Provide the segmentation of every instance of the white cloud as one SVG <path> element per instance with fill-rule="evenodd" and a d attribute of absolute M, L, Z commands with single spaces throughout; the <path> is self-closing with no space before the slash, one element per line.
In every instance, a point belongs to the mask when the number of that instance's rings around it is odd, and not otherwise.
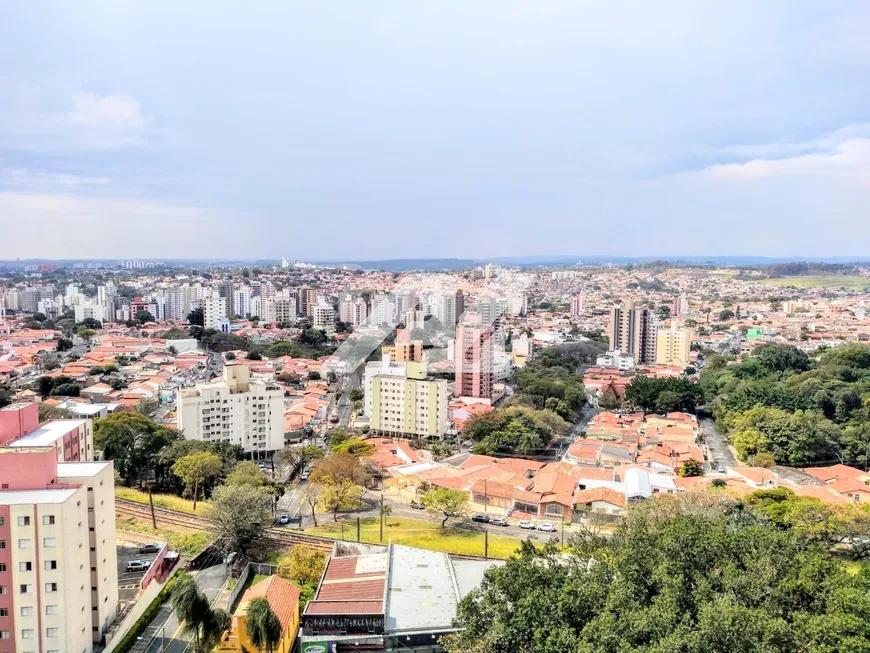
<path fill-rule="evenodd" d="M 18 190 L 35 191 L 49 189 L 66 188 L 71 189 L 75 188 L 102 187 L 111 183 L 111 179 L 107 177 L 83 176 L 73 174 L 38 171 L 16 168 L 8 168 L 0 170 L 0 187 Z"/>
<path fill-rule="evenodd" d="M 127 93 L 111 93 L 102 95 L 85 91 L 77 91 L 58 100 L 56 92 L 16 92 L 4 96 L 0 95 L 0 145 L 15 150 L 43 152 L 88 151 L 114 150 L 146 145 L 154 131 L 152 123 L 145 115 L 139 102 Z"/>
<path fill-rule="evenodd" d="M 711 165 L 696 173 L 706 178 L 722 180 L 752 180 L 783 177 L 794 178 L 828 176 L 837 178 L 843 181 L 855 181 L 866 185 L 870 179 L 870 124 L 851 125 L 815 140 L 797 143 L 776 143 L 765 145 L 729 148 L 730 152 L 753 156 L 749 161 Z"/>

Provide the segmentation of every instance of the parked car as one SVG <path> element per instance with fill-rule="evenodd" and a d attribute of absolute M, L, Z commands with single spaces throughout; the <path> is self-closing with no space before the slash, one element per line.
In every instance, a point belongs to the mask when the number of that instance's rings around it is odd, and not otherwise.
<path fill-rule="evenodd" d="M 489 519 L 489 524 L 495 526 L 507 527 L 509 524 L 505 519 L 496 517 Z"/>
<path fill-rule="evenodd" d="M 717 467 L 717 472 L 721 474 L 727 473 L 726 472 L 726 470 L 724 466 L 720 464 Z"/>
<path fill-rule="evenodd" d="M 482 514 L 477 514 L 472 517 L 472 521 L 482 523 L 489 523 L 490 519 L 488 515 L 481 513 Z"/>
<path fill-rule="evenodd" d="M 421 504 L 415 501 L 411 501 L 410 505 L 412 509 L 422 510 L 426 508 Z"/>
<path fill-rule="evenodd" d="M 284 525 L 289 524 L 291 520 L 290 515 L 286 514 L 281 514 L 278 520 L 278 524 Z"/>
<path fill-rule="evenodd" d="M 309 470 L 305 470 L 300 474 L 300 479 L 301 481 L 305 481 L 309 479 L 311 473 Z"/>
<path fill-rule="evenodd" d="M 126 572 L 134 572 L 147 570 L 150 566 L 150 562 L 145 560 L 132 560 L 127 563 L 126 568 Z"/>
<path fill-rule="evenodd" d="M 518 527 L 522 529 L 533 529 L 535 528 L 535 524 L 531 521 L 527 520 L 522 520 L 518 523 Z"/>
<path fill-rule="evenodd" d="M 537 527 L 538 531 L 551 532 L 556 532 L 557 529 L 553 523 L 544 521 L 540 523 Z"/>
<path fill-rule="evenodd" d="M 160 545 L 153 543 L 142 544 L 139 548 L 139 553 L 142 554 L 156 553 L 160 551 Z"/>

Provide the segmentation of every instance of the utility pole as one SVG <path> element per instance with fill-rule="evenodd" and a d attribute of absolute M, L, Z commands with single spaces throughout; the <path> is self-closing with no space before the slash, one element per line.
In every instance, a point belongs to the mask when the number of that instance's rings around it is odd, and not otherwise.
<path fill-rule="evenodd" d="M 151 515 L 152 523 L 153 528 L 156 530 L 157 528 L 155 512 L 153 498 L 152 489 L 149 485 L 149 499 Z"/>
<path fill-rule="evenodd" d="M 383 532 L 384 510 L 384 498 L 382 492 L 380 500 L 380 512 L 379 537 L 379 541 L 382 542 L 383 540 Z"/>
<path fill-rule="evenodd" d="M 484 534 L 485 532 L 485 546 L 484 555 L 485 559 L 488 559 L 488 529 L 485 529 Z"/>
<path fill-rule="evenodd" d="M 356 517 L 357 535 L 357 542 L 359 543 L 361 540 L 360 533 L 361 535 L 361 522 L 360 517 Z"/>
<path fill-rule="evenodd" d="M 565 525 L 564 510 L 562 515 L 561 534 L 561 544 L 563 548 L 565 544 Z"/>

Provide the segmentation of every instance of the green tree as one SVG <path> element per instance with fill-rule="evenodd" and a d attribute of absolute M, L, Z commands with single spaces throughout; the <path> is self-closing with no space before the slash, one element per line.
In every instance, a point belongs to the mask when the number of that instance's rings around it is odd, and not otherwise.
<path fill-rule="evenodd" d="M 280 642 L 282 635 L 281 623 L 273 611 L 267 599 L 262 597 L 254 598 L 249 604 L 246 617 L 246 630 L 252 644 L 260 651 L 264 650 L 268 653 L 272 653 Z"/>
<path fill-rule="evenodd" d="M 172 467 L 172 472 L 182 480 L 193 499 L 193 510 L 195 511 L 200 490 L 209 482 L 218 477 L 222 470 L 222 462 L 218 456 L 211 452 L 203 451 L 190 454 L 179 459 Z"/>
<path fill-rule="evenodd" d="M 299 544 L 293 546 L 288 554 L 284 555 L 278 562 L 277 574 L 284 579 L 295 583 L 301 586 L 304 585 L 315 584 L 319 582 L 326 564 L 326 554 L 321 550 L 305 544 Z"/>
<path fill-rule="evenodd" d="M 187 316 L 187 320 L 190 325 L 195 325 L 200 327 L 204 327 L 204 313 L 202 308 L 196 308 L 191 311 Z"/>
<path fill-rule="evenodd" d="M 444 528 L 449 518 L 459 516 L 464 513 L 468 500 L 466 493 L 459 490 L 438 487 L 430 490 L 421 497 L 421 503 L 431 514 L 442 516 L 441 528 Z"/>
<path fill-rule="evenodd" d="M 701 476 L 703 473 L 703 466 L 701 462 L 693 459 L 689 459 L 681 463 L 677 474 L 681 477 L 690 477 Z"/>
<path fill-rule="evenodd" d="M 208 516 L 211 520 L 210 531 L 218 543 L 221 550 L 236 552 L 245 558 L 251 547 L 262 538 L 266 528 L 272 523 L 273 516 L 272 505 L 272 497 L 266 489 L 245 485 L 225 485 L 215 488 L 208 510 Z"/>
<path fill-rule="evenodd" d="M 334 445 L 330 441 L 330 447 L 333 453 L 338 453 L 345 452 L 358 457 L 363 457 L 368 456 L 374 453 L 376 449 L 374 445 L 358 437 L 353 437 Z"/>
<path fill-rule="evenodd" d="M 230 626 L 230 617 L 224 610 L 212 609 L 210 602 L 205 594 L 197 588 L 195 581 L 189 574 L 183 572 L 177 577 L 173 587 L 170 602 L 181 623 L 183 631 L 192 639 L 194 653 L 208 653 L 214 646 L 222 634 Z"/>
<path fill-rule="evenodd" d="M 144 324 L 148 322 L 154 322 L 155 320 L 153 316 L 150 312 L 146 310 L 138 311 L 135 316 L 135 320 L 139 322 L 140 324 Z"/>
<path fill-rule="evenodd" d="M 179 438 L 178 433 L 154 422 L 138 412 L 119 412 L 95 421 L 94 428 L 94 447 L 101 452 L 103 460 L 113 460 L 115 468 L 118 472 L 124 485 L 128 486 L 142 481 L 150 470 L 155 468 L 159 452 L 168 445 Z"/>
<path fill-rule="evenodd" d="M 454 624 L 458 631 L 441 641 L 449 653 L 498 653 L 505 651 L 542 653 L 632 651 L 687 651 L 711 653 L 867 651 L 870 640 L 870 623 L 865 617 L 870 607 L 870 576 L 864 573 L 849 575 L 821 543 L 809 541 L 797 531 L 778 528 L 754 509 L 734 505 L 727 495 L 715 493 L 688 504 L 683 497 L 658 497 L 632 508 L 609 538 L 588 531 L 577 536 L 568 553 L 557 552 L 554 546 L 540 550 L 528 543 L 504 565 L 488 570 L 481 585 L 461 600 Z"/>

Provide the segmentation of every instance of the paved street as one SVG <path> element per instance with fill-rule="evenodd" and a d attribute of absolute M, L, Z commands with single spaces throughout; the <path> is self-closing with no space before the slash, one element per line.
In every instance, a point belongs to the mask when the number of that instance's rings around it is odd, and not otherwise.
<path fill-rule="evenodd" d="M 139 638 L 139 642 L 131 649 L 131 653 L 160 653 L 164 650 L 168 653 L 184 653 L 187 649 L 189 643 L 181 631 L 178 620 L 167 603 L 157 613 L 152 622 Z M 225 567 L 222 563 L 196 572 L 196 581 L 198 586 L 208 597 L 212 602 L 216 599 L 225 581 Z"/>
<path fill-rule="evenodd" d="M 699 424 L 704 435 L 710 458 L 710 464 L 713 470 L 720 464 L 726 467 L 733 467 L 738 465 L 737 461 L 729 448 L 727 440 L 724 435 L 719 432 L 712 418 L 700 418 Z"/>

